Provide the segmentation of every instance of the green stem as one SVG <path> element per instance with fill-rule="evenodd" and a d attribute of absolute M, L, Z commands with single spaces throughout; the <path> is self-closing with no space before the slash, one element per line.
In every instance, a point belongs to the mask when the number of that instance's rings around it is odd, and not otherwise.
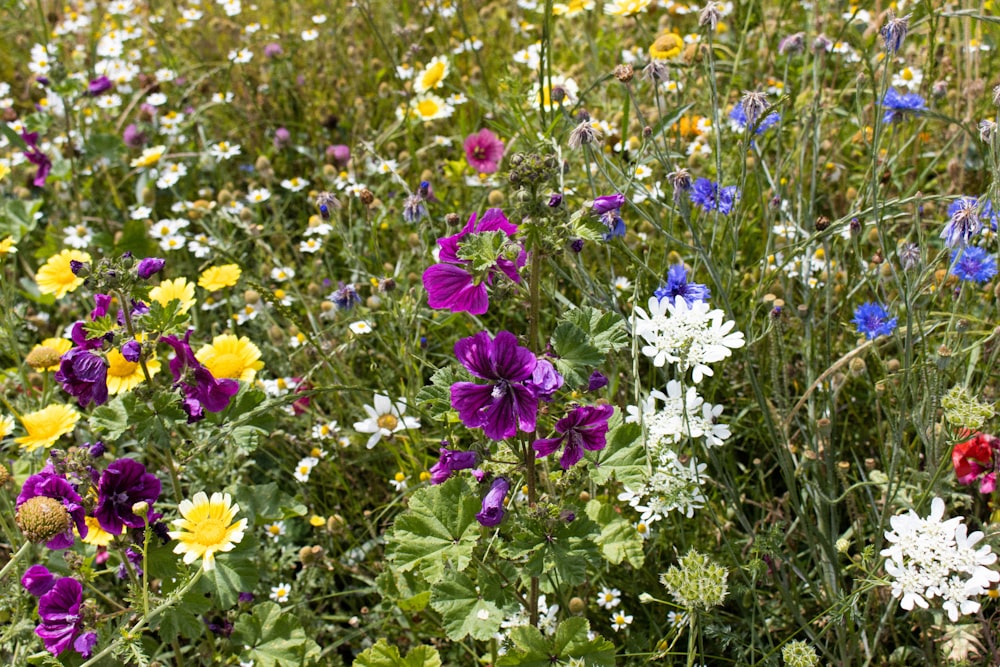
<path fill-rule="evenodd" d="M 4 566 L 0 571 L 0 581 L 4 580 L 3 579 L 14 566 L 30 549 L 32 545 L 31 541 L 26 541 Z"/>

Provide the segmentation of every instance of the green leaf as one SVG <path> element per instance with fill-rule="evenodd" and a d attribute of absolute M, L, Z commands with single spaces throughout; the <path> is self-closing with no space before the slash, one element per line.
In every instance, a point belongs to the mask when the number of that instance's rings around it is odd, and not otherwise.
<path fill-rule="evenodd" d="M 603 484 L 613 477 L 626 486 L 635 489 L 642 485 L 647 477 L 647 464 L 645 452 L 642 443 L 642 429 L 637 423 L 619 423 L 611 428 L 608 434 L 606 447 L 595 455 L 588 453 L 587 458 L 594 461 L 594 466 L 589 470 L 590 477 L 596 484 Z M 620 417 L 616 414 L 612 421 Z"/>
<path fill-rule="evenodd" d="M 124 141 L 118 135 L 108 134 L 96 133 L 89 136 L 84 147 L 84 153 L 91 160 L 98 160 L 102 158 L 112 160 L 125 150 Z"/>
<path fill-rule="evenodd" d="M 630 342 L 623 318 L 619 314 L 612 312 L 605 312 L 591 308 L 582 308 L 568 311 L 563 319 L 567 322 L 574 324 L 587 334 L 590 344 L 605 354 L 622 349 L 628 346 Z"/>
<path fill-rule="evenodd" d="M 16 244 L 22 237 L 35 227 L 36 223 L 34 216 L 40 209 L 42 205 L 42 200 L 32 200 L 10 199 L 5 201 L 0 209 L 0 240 L 10 236 Z M 5 122 L 2 126 L 6 126 Z"/>
<path fill-rule="evenodd" d="M 423 408 L 425 414 L 430 414 L 433 419 L 440 421 L 447 421 L 449 413 L 454 412 L 451 403 L 450 386 L 461 379 L 457 372 L 452 367 L 445 367 L 436 371 L 432 376 L 429 384 L 423 387 L 418 393 L 416 397 L 417 404 Z"/>
<path fill-rule="evenodd" d="M 379 639 L 375 645 L 358 655 L 353 663 L 354 667 L 440 667 L 442 663 L 439 654 L 432 646 L 419 646 L 412 648 L 405 658 L 401 657 L 398 646 L 389 646 L 385 639 Z"/>
<path fill-rule="evenodd" d="M 628 561 L 634 568 L 639 568 L 643 565 L 644 559 L 643 540 L 629 521 L 624 518 L 610 505 L 601 504 L 597 499 L 590 501 L 586 507 L 586 515 L 601 527 L 601 534 L 595 539 L 606 561 L 618 566 L 626 557 Z"/>
<path fill-rule="evenodd" d="M 126 393 L 118 396 L 101 406 L 94 409 L 91 415 L 90 424 L 96 434 L 100 434 L 108 440 L 118 440 L 131 426 L 128 410 L 124 402 L 128 398 L 134 399 L 134 394 Z"/>
<path fill-rule="evenodd" d="M 509 635 L 516 648 L 497 661 L 497 667 L 550 667 L 555 664 L 567 664 L 573 661 L 578 665 L 589 667 L 615 667 L 615 652 L 613 643 L 599 636 L 588 640 L 589 624 L 585 618 L 573 617 L 561 623 L 552 637 L 544 637 L 538 629 L 530 626 L 521 626 L 513 629 Z"/>
<path fill-rule="evenodd" d="M 570 322 L 563 322 L 557 326 L 552 336 L 552 344 L 559 357 L 554 362 L 569 386 L 578 386 L 586 384 L 590 374 L 590 370 L 604 361 L 606 355 L 590 343 L 586 332 L 576 325 Z"/>
<path fill-rule="evenodd" d="M 502 622 L 507 614 L 504 608 L 503 595 L 498 582 L 482 576 L 482 587 L 464 573 L 454 573 L 444 580 L 434 585 L 431 592 L 431 607 L 442 614 L 442 618 L 448 637 L 453 640 L 458 641 L 470 635 L 475 639 L 485 641 L 492 637 L 499 629 Z"/>
<path fill-rule="evenodd" d="M 460 243 L 456 254 L 461 259 L 468 260 L 473 272 L 483 271 L 495 265 L 498 258 L 503 252 L 508 238 L 505 232 L 497 230 L 466 235 Z"/>
<path fill-rule="evenodd" d="M 403 572 L 416 570 L 432 584 L 442 580 L 445 575 L 446 564 L 450 564 L 454 571 L 461 572 L 470 564 L 472 554 L 481 530 L 475 519 L 480 504 L 478 496 L 463 477 L 454 477 L 443 484 L 419 489 L 410 497 L 408 510 L 397 517 L 393 528 L 387 539 L 387 559 Z"/>
<path fill-rule="evenodd" d="M 309 509 L 281 491 L 277 484 L 272 482 L 266 484 L 233 486 L 228 489 L 232 494 L 235 501 L 240 506 L 239 517 L 249 517 L 251 525 L 259 526 L 265 523 L 305 515 Z"/>
<path fill-rule="evenodd" d="M 23 137 L 12 129 L 6 122 L 0 123 L 0 133 L 4 134 L 13 145 L 13 147 L 22 150 L 27 149 L 27 144 Z"/>
<path fill-rule="evenodd" d="M 504 554 L 512 558 L 527 556 L 524 573 L 538 577 L 544 573 L 554 573 L 563 585 L 571 586 L 581 584 L 586 580 L 588 563 L 595 562 L 601 555 L 593 540 L 600 532 L 599 526 L 588 518 L 578 516 L 573 522 L 567 523 L 560 521 L 529 521 L 525 523 L 525 530 L 503 549 Z"/>
<path fill-rule="evenodd" d="M 220 609 L 228 609 L 236 605 L 240 592 L 252 591 L 259 580 L 259 568 L 253 559 L 254 549 L 253 540 L 245 536 L 243 541 L 232 552 L 217 554 L 215 560 L 215 568 L 207 573 L 203 579 L 208 589 L 214 596 Z"/>
<path fill-rule="evenodd" d="M 248 659 L 252 659 L 255 667 L 299 667 L 305 664 L 310 664 L 320 658 L 320 648 L 316 642 L 307 637 L 297 618 L 291 612 L 284 612 L 278 604 L 271 602 L 265 602 L 255 606 L 251 615 L 243 615 L 236 621 L 231 639 L 234 645 L 250 646 L 243 655 Z"/>
<path fill-rule="evenodd" d="M 387 568 L 375 579 L 378 590 L 384 600 L 383 607 L 389 608 L 394 601 L 401 610 L 410 613 L 419 612 L 426 608 L 430 600 L 431 594 L 428 583 L 416 574 L 412 572 L 401 572 L 392 568 Z"/>

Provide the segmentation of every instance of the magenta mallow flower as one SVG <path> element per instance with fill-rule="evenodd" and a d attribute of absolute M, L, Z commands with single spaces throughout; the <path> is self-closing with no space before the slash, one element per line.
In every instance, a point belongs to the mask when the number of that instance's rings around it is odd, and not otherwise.
<path fill-rule="evenodd" d="M 140 130 L 136 124 L 129 124 L 123 132 L 123 141 L 128 148 L 139 148 L 143 146 L 147 143 L 148 139 L 145 133 Z"/>
<path fill-rule="evenodd" d="M 478 222 L 476 213 L 472 215 L 463 229 L 455 235 L 438 239 L 440 248 L 439 263 L 431 266 L 425 271 L 422 278 L 424 286 L 428 293 L 428 306 L 437 309 L 448 309 L 454 312 L 466 311 L 474 315 L 481 315 L 488 311 L 489 303 L 487 285 L 492 283 L 493 277 L 499 270 L 515 283 L 520 283 L 519 268 L 525 265 L 527 256 L 523 248 L 519 248 L 516 257 L 511 259 L 503 253 L 496 259 L 495 263 L 474 275 L 469 268 L 469 260 L 459 258 L 459 245 L 468 235 L 492 231 L 501 231 L 509 237 L 517 233 L 517 226 L 509 222 L 501 210 L 495 208 L 488 210 Z"/>
<path fill-rule="evenodd" d="M 38 611 L 41 622 L 35 629 L 36 634 L 42 639 L 46 649 L 54 655 L 58 655 L 71 646 L 84 658 L 89 657 L 97 640 L 97 635 L 93 632 L 83 633 L 83 622 L 80 610 L 82 599 L 82 584 L 72 577 L 64 577 L 55 582 L 51 589 L 39 598 Z"/>
<path fill-rule="evenodd" d="M 488 491 L 482 501 L 482 508 L 480 512 L 476 514 L 476 518 L 481 525 L 485 527 L 493 527 L 498 525 L 503 520 L 505 513 L 503 504 L 510 487 L 510 482 L 505 478 L 499 477 L 494 479 Z"/>
<path fill-rule="evenodd" d="M 56 582 L 55 576 L 43 565 L 38 564 L 28 567 L 21 579 L 22 586 L 34 597 L 40 597 L 52 589 Z"/>
<path fill-rule="evenodd" d="M 146 280 L 163 269 L 166 263 L 165 259 L 153 257 L 148 257 L 139 261 L 137 268 L 137 274 L 140 279 Z"/>
<path fill-rule="evenodd" d="M 144 502 L 151 506 L 158 500 L 161 490 L 161 483 L 154 474 L 147 472 L 144 464 L 129 458 L 122 458 L 111 463 L 102 473 L 98 485 L 98 500 L 94 515 L 102 529 L 114 535 L 121 534 L 125 526 L 132 528 L 142 528 L 146 525 L 144 518 L 135 514 L 132 508 L 137 502 Z"/>
<path fill-rule="evenodd" d="M 439 461 L 430 468 L 430 483 L 433 485 L 440 484 L 449 479 L 454 472 L 467 469 L 474 468 L 478 463 L 479 457 L 476 452 L 469 451 L 465 452 L 441 448 Z"/>
<path fill-rule="evenodd" d="M 23 132 L 21 135 L 27 146 L 23 153 L 29 162 L 33 163 L 37 168 L 36 173 L 32 183 L 35 187 L 44 187 L 52 166 L 51 160 L 38 146 L 38 133 L 33 133 Z"/>
<path fill-rule="evenodd" d="M 190 336 L 193 330 L 188 329 L 183 340 L 172 335 L 162 336 L 160 340 L 174 347 L 175 355 L 168 364 L 175 381 L 183 390 L 185 395 L 182 407 L 188 415 L 188 423 L 196 422 L 204 417 L 204 410 L 215 413 L 227 409 L 230 400 L 239 390 L 239 382 L 230 378 L 216 379 L 196 358 L 189 344 Z M 190 369 L 190 376 L 185 374 Z"/>
<path fill-rule="evenodd" d="M 82 407 L 86 407 L 92 400 L 97 406 L 102 405 L 108 400 L 107 375 L 107 366 L 103 358 L 85 349 L 77 347 L 68 351 L 61 357 L 59 369 L 54 375 L 54 379 L 62 384 L 64 391 L 77 398 L 78 404 Z"/>
<path fill-rule="evenodd" d="M 122 354 L 123 358 L 130 362 L 135 363 L 139 361 L 141 354 L 141 344 L 135 340 L 131 340 L 122 345 L 120 352 Z"/>
<path fill-rule="evenodd" d="M 85 520 L 85 509 L 81 498 L 71 483 L 54 469 L 53 464 L 48 464 L 39 472 L 28 477 L 25 481 L 15 504 L 16 508 L 20 508 L 24 503 L 33 498 L 43 496 L 59 501 L 65 509 L 81 537 L 86 537 L 88 530 Z M 73 527 L 71 524 L 66 531 L 51 538 L 46 544 L 49 549 L 58 550 L 68 548 L 74 544 Z"/>
<path fill-rule="evenodd" d="M 88 95 L 92 96 L 96 96 L 110 90 L 113 86 L 112 82 L 106 75 L 102 75 L 88 82 Z"/>
<path fill-rule="evenodd" d="M 350 160 L 351 156 L 351 152 L 349 147 L 345 145 L 331 145 L 326 148 L 326 156 L 338 165 L 346 165 Z"/>
<path fill-rule="evenodd" d="M 489 381 L 489 385 L 470 382 L 457 382 L 451 386 L 451 402 L 463 424 L 469 428 L 482 428 L 486 436 L 494 440 L 501 440 L 514 436 L 519 428 L 526 432 L 534 432 L 539 399 L 535 387 L 529 384 L 538 361 L 534 354 L 527 348 L 518 345 L 516 337 L 508 331 L 499 331 L 494 339 L 485 331 L 456 342 L 455 353 L 461 364 L 475 377 Z"/>
<path fill-rule="evenodd" d="M 505 147 L 503 143 L 494 133 L 487 129 L 482 129 L 477 133 L 471 134 L 464 140 L 464 149 L 468 163 L 478 172 L 488 174 L 496 172 L 504 154 Z"/>
<path fill-rule="evenodd" d="M 583 458 L 583 450 L 598 451 L 605 448 L 608 429 L 608 421 L 615 409 L 609 405 L 575 407 L 568 415 L 557 422 L 554 429 L 562 435 L 557 437 L 535 440 L 532 445 L 538 459 L 552 454 L 565 444 L 564 450 L 560 460 L 560 466 L 566 471 Z"/>
<path fill-rule="evenodd" d="M 564 378 L 557 371 L 552 363 L 545 359 L 539 359 L 528 384 L 532 386 L 536 395 L 541 401 L 550 402 L 555 392 L 563 386 L 564 382 Z"/>

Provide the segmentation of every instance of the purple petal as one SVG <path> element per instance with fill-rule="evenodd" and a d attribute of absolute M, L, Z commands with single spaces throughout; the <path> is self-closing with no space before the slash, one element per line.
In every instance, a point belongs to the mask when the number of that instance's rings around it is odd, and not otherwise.
<path fill-rule="evenodd" d="M 473 276 L 460 266 L 453 264 L 442 263 L 433 265 L 423 273 L 423 284 L 428 293 L 428 305 L 435 309 L 447 309 L 457 312 L 465 311 L 477 316 L 487 312 L 489 305 L 487 289 L 484 284 L 475 284 Z"/>
<path fill-rule="evenodd" d="M 494 344 L 487 331 L 482 331 L 471 337 L 458 340 L 455 345 L 454 350 L 457 360 L 473 375 L 483 379 L 494 380 L 499 378 L 495 370 L 492 358 Z"/>
<path fill-rule="evenodd" d="M 461 421 L 469 428 L 477 428 L 483 425 L 484 419 L 483 412 L 493 399 L 492 395 L 493 387 L 489 385 L 480 385 L 468 382 L 462 382 L 453 384 L 450 391 L 452 405 L 458 413 Z"/>

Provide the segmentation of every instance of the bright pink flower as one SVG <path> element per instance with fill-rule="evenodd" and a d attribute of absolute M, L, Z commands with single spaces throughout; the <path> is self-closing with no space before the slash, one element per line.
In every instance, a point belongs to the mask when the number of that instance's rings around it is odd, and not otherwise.
<path fill-rule="evenodd" d="M 979 480 L 980 492 L 986 494 L 991 493 L 996 487 L 996 478 L 1000 448 L 1000 440 L 990 435 L 977 432 L 973 437 L 963 442 L 956 444 L 952 453 L 952 460 L 958 482 L 967 485 Z"/>
<path fill-rule="evenodd" d="M 490 130 L 485 129 L 470 135 L 464 141 L 465 152 L 468 163 L 478 172 L 488 174 L 496 172 L 505 150 L 503 142 Z"/>

